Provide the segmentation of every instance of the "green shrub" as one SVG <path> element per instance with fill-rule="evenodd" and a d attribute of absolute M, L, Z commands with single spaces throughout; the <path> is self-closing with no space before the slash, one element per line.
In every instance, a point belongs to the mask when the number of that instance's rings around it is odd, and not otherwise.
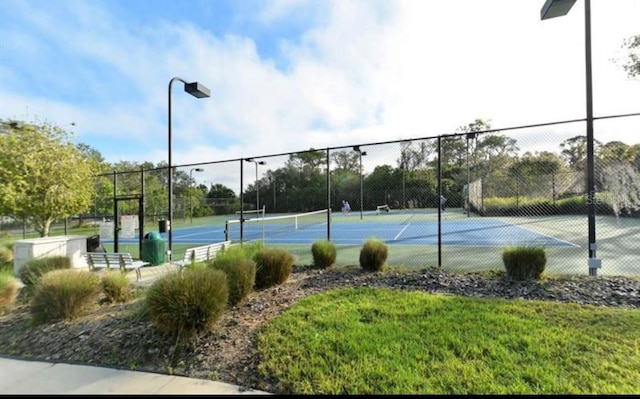
<path fill-rule="evenodd" d="M 237 259 L 253 259 L 258 251 L 259 252 L 265 245 L 259 241 L 249 243 L 244 243 L 240 245 L 233 245 L 228 247 L 221 251 L 216 255 L 216 259 L 222 257 L 226 259 L 230 258 Z"/>
<path fill-rule="evenodd" d="M 506 271 L 507 276 L 513 279 L 521 281 L 540 278 L 546 266 L 546 253 L 544 248 L 531 246 L 521 246 L 519 247 L 508 247 L 503 250 L 502 258 Z"/>
<path fill-rule="evenodd" d="M 573 196 L 562 198 L 555 201 L 557 208 L 558 206 L 559 213 L 564 214 L 581 214 L 585 212 L 587 204 L 586 203 L 586 195 L 573 195 Z"/>
<path fill-rule="evenodd" d="M 331 241 L 325 240 L 318 240 L 313 243 L 311 249 L 313 258 L 314 266 L 322 269 L 330 267 L 335 263 L 337 255 L 336 247 Z"/>
<path fill-rule="evenodd" d="M 43 275 L 50 271 L 57 270 L 70 269 L 72 266 L 70 258 L 65 256 L 51 256 L 53 257 L 38 258 L 30 260 L 20 267 L 18 274 L 22 282 L 30 289 L 37 285 Z"/>
<path fill-rule="evenodd" d="M 360 252 L 359 261 L 361 268 L 367 271 L 382 271 L 388 256 L 388 246 L 383 241 L 373 238 L 375 239 L 370 239 L 365 242 Z"/>
<path fill-rule="evenodd" d="M 13 271 L 0 271 L 0 315 L 7 313 L 14 305 L 17 297 L 19 289 L 18 285 L 17 280 L 13 275 Z"/>
<path fill-rule="evenodd" d="M 154 282 L 147 292 L 146 303 L 149 316 L 153 323 L 160 331 L 178 336 L 182 334 L 189 335 L 212 328 L 214 324 L 222 314 L 228 301 L 228 285 L 226 275 L 223 271 L 205 267 L 186 268 L 183 272 L 172 272 L 165 275 Z"/>
<path fill-rule="evenodd" d="M 293 257 L 288 251 L 277 248 L 263 248 L 255 254 L 254 259 L 256 263 L 256 271 L 255 288 L 261 289 L 270 287 L 284 283 L 290 275 L 293 267 Z"/>
<path fill-rule="evenodd" d="M 55 270 L 45 273 L 41 278 L 40 283 L 36 286 L 30 309 L 35 322 L 40 322 L 60 320 L 69 320 L 82 315 L 95 304 L 100 293 L 100 280 L 97 274 L 87 271 L 81 271 L 71 269 Z"/>
<path fill-rule="evenodd" d="M 231 306 L 238 304 L 252 292 L 255 283 L 256 273 L 256 264 L 254 260 L 242 258 L 236 259 L 231 256 L 227 257 L 217 257 L 211 262 L 211 266 L 215 269 L 223 271 L 227 276 L 227 280 L 229 291 L 228 304 Z"/>
<path fill-rule="evenodd" d="M 108 302 L 114 303 L 115 302 L 126 302 L 131 296 L 132 291 L 129 279 L 126 274 L 119 271 L 108 271 L 101 279 L 101 288 Z"/>
<path fill-rule="evenodd" d="M 13 250 L 9 246 L 5 244 L 0 246 L 0 272 L 5 271 L 11 271 L 13 274 L 13 265 L 14 257 Z"/>
<path fill-rule="evenodd" d="M 186 271 L 186 268 L 191 269 L 206 268 L 207 266 L 207 261 L 205 260 L 203 261 L 196 262 L 192 261 L 189 265 L 187 265 L 185 269 Z"/>

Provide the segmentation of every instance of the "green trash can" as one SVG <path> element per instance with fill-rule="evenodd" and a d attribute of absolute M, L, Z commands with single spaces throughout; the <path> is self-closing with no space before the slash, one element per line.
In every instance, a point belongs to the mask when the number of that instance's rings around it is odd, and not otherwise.
<path fill-rule="evenodd" d="M 165 242 L 159 232 L 152 231 L 144 235 L 142 243 L 142 247 L 141 260 L 148 262 L 153 266 L 160 265 L 165 263 Z"/>

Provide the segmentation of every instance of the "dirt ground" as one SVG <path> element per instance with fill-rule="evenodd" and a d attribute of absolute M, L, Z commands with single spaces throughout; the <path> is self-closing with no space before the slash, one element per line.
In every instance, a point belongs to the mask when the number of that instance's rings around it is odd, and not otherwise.
<path fill-rule="evenodd" d="M 433 268 L 420 270 L 368 273 L 357 267 L 319 270 L 295 265 L 289 279 L 282 285 L 254 292 L 237 306 L 227 309 L 213 330 L 186 342 L 177 343 L 176 339 L 158 333 L 150 322 L 139 316 L 140 300 L 121 304 L 99 303 L 88 316 L 72 320 L 40 325 L 32 325 L 28 304 L 20 304 L 9 313 L 0 317 L 0 354 L 50 361 L 100 365 L 173 374 L 225 382 L 273 393 L 286 393 L 274 378 L 261 375 L 258 369 L 260 357 L 256 350 L 257 338 L 262 327 L 303 297 L 338 287 L 355 286 L 372 286 L 470 296 L 537 299 L 609 306 L 640 307 L 640 280 L 620 277 L 568 277 L 526 282 L 510 281 L 499 273 L 455 273 Z"/>

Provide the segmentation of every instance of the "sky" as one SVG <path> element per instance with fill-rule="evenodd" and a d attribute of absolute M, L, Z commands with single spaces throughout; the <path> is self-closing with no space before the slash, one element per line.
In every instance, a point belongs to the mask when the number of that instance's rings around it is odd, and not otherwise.
<path fill-rule="evenodd" d="M 173 77 L 199 82 L 211 90 L 211 98 L 197 99 L 185 93 L 179 80 L 171 88 L 173 165 L 244 158 L 296 151 L 448 134 L 478 119 L 490 120 L 493 129 L 585 118 L 584 1 L 578 0 L 567 16 L 541 21 L 540 10 L 545 0 L 229 0 L 0 0 L 0 119 L 47 120 L 74 133 L 77 140 L 99 150 L 108 162 L 160 162 L 168 159 L 168 84 Z M 591 0 L 594 116 L 640 112 L 640 79 L 630 79 L 621 66 L 627 54 L 622 45 L 627 38 L 640 33 L 640 0 Z M 618 127 L 633 141 L 640 131 L 637 117 L 634 125 Z"/>

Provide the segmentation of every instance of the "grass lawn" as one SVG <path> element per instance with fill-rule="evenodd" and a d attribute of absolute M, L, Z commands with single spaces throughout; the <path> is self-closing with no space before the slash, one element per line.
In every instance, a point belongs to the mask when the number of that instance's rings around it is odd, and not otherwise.
<path fill-rule="evenodd" d="M 299 394 L 569 394 L 640 394 L 640 310 L 586 306 L 553 302 L 473 298 L 365 287 L 341 289 L 305 298 L 267 325 L 259 340 L 259 351 L 262 357 L 261 371 L 280 380 L 287 392 Z"/>

